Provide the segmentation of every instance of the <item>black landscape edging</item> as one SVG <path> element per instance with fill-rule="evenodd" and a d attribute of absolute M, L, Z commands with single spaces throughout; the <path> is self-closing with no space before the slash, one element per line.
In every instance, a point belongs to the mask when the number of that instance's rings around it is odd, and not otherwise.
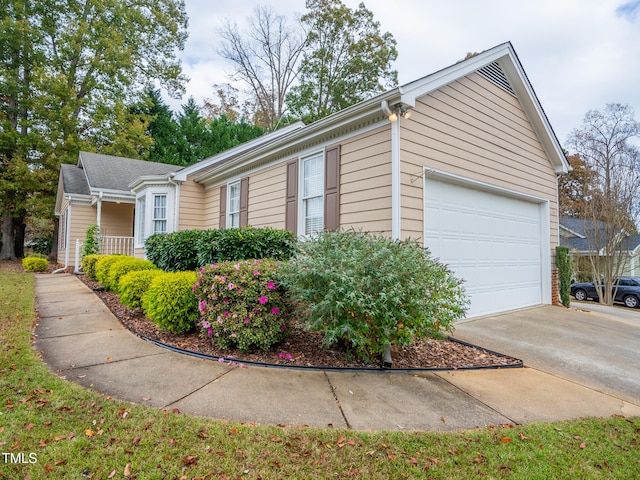
<path fill-rule="evenodd" d="M 522 360 L 459 340 L 452 337 L 447 337 L 450 341 L 482 350 L 501 357 L 505 357 L 514 358 L 519 363 L 504 365 L 474 366 L 460 367 L 393 368 L 387 369 L 380 367 L 344 367 L 318 366 L 287 364 L 280 364 L 252 361 L 246 361 L 230 357 L 219 356 L 207 354 L 170 345 L 142 334 L 134 330 L 130 329 L 130 331 L 142 339 L 150 342 L 160 347 L 170 351 L 212 361 L 240 366 L 252 366 L 270 368 L 294 369 L 312 371 L 366 372 L 385 373 L 408 373 L 442 371 L 473 370 L 484 370 L 508 368 L 523 368 L 524 365 Z"/>

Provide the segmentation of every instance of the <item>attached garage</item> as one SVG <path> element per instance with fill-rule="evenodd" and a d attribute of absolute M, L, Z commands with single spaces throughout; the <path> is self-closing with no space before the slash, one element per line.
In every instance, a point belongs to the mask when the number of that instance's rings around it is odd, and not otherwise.
<path fill-rule="evenodd" d="M 427 175 L 424 188 L 424 242 L 433 255 L 449 266 L 458 278 L 463 278 L 465 288 L 471 300 L 471 305 L 467 316 L 472 317 L 496 313 L 549 302 L 546 298 L 550 289 L 546 284 L 550 278 L 548 242 L 548 203 L 528 196 L 459 178 Z"/>

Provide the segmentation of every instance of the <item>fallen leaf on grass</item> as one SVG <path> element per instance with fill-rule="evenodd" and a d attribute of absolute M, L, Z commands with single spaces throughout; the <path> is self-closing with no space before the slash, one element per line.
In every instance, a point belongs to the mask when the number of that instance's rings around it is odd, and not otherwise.
<path fill-rule="evenodd" d="M 580 445 L 580 449 L 582 449 L 586 448 L 586 443 L 584 442 L 583 441 Z"/>
<path fill-rule="evenodd" d="M 124 471 L 123 473 L 125 477 L 129 477 L 131 474 L 131 462 L 130 462 L 128 463 L 127 463 L 124 469 Z"/>
<path fill-rule="evenodd" d="M 503 437 L 501 440 L 502 443 L 509 443 L 513 440 L 511 438 L 507 437 Z"/>
<path fill-rule="evenodd" d="M 116 474 L 116 470 L 113 470 L 108 476 L 107 478 L 110 479 L 114 478 Z"/>

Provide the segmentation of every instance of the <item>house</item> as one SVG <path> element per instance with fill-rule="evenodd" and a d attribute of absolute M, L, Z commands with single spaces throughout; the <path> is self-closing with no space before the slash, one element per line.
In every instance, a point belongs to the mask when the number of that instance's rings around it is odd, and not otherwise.
<path fill-rule="evenodd" d="M 597 254 L 604 262 L 604 252 L 606 225 L 601 221 L 596 221 L 589 219 L 580 219 L 561 216 L 559 220 L 560 245 L 568 247 L 570 255 L 574 260 L 574 277 L 579 281 L 591 281 L 592 276 L 590 264 L 584 264 L 580 260 Z M 622 266 L 619 276 L 640 276 L 640 235 L 620 232 L 621 240 L 617 250 Z M 614 268 L 618 267 L 614 263 Z"/>
<path fill-rule="evenodd" d="M 505 43 L 410 83 L 388 91 L 307 126 L 297 123 L 181 169 L 151 164 L 149 171 L 126 171 L 132 182 L 115 186 L 105 182 L 103 193 L 90 167 L 87 172 L 87 157 L 99 163 L 99 157 L 81 153 L 77 167 L 63 166 L 56 213 L 61 217 L 61 234 L 67 241 L 60 244 L 59 259 L 71 264 L 75 238 L 81 238 L 88 222 L 100 223 L 103 234 L 122 235 L 132 232 L 135 256 L 144 256 L 144 239 L 155 232 L 242 226 L 285 228 L 305 237 L 321 229 L 350 228 L 382 233 L 396 239 L 417 238 L 463 279 L 472 301 L 470 317 L 549 303 L 557 298 L 555 251 L 559 238 L 557 176 L 568 171 L 568 164 L 545 114 L 511 44 Z M 127 212 L 121 223 L 129 229 L 115 227 L 116 210 Z M 71 193 L 68 181 L 82 183 L 79 194 Z M 115 165 L 123 159 L 116 159 L 104 170 L 126 170 Z M 85 171 L 84 182 L 80 173 L 68 174 L 74 168 Z"/>

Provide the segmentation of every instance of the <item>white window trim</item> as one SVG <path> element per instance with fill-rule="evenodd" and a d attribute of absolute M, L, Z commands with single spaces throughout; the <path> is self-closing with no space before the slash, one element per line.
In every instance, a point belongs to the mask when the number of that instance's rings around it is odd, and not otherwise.
<path fill-rule="evenodd" d="M 226 223 L 225 221 L 226 228 L 238 228 L 240 225 L 240 205 L 242 193 L 241 190 L 241 181 L 242 180 L 238 179 L 227 183 L 226 195 L 227 193 L 226 206 Z M 231 210 L 231 196 L 232 186 L 237 186 L 238 196 L 237 208 L 236 212 Z M 234 214 L 237 215 L 238 222 L 236 226 L 232 226 L 232 218 Z"/>
<path fill-rule="evenodd" d="M 150 187 L 139 193 L 136 197 L 136 207 L 140 206 L 139 201 L 143 196 L 145 199 L 145 211 L 141 212 L 136 208 L 135 218 L 135 230 L 134 234 L 135 242 L 135 248 L 143 248 L 145 240 L 153 234 L 153 224 L 154 196 L 159 195 L 166 195 L 166 229 L 166 233 L 172 233 L 175 229 L 175 220 L 176 216 L 175 207 L 175 192 L 173 188 L 169 187 Z M 142 213 L 144 216 L 144 235 L 142 239 L 138 233 L 141 218 L 139 217 Z"/>
<path fill-rule="evenodd" d="M 321 149 L 300 157 L 298 165 L 298 227 L 299 237 L 304 238 L 309 238 L 314 236 L 317 232 L 310 234 L 306 234 L 305 200 L 307 199 L 304 194 L 304 163 L 306 161 L 319 156 L 322 164 L 321 170 L 322 172 L 322 191 L 321 195 L 322 201 L 322 223 L 324 227 L 324 204 L 325 200 L 324 196 L 325 184 L 326 179 L 324 178 L 325 172 L 325 150 Z M 315 197 L 307 197 L 310 198 L 317 198 Z"/>

